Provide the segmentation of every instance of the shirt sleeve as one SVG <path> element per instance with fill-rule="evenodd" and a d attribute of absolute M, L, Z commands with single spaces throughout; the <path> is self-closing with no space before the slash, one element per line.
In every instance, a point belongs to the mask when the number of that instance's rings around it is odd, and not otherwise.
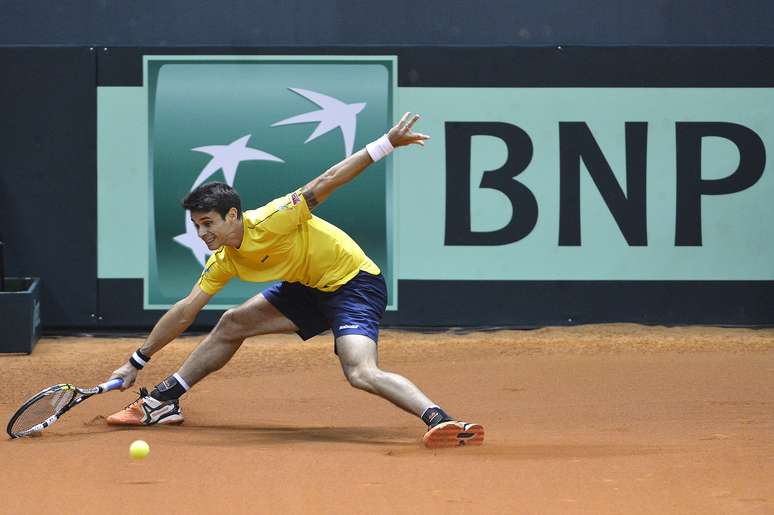
<path fill-rule="evenodd" d="M 269 203 L 270 213 L 261 223 L 262 228 L 271 232 L 278 234 L 287 234 L 295 230 L 298 226 L 312 218 L 311 213 L 304 197 L 299 190 L 276 199 Z"/>
<path fill-rule="evenodd" d="M 198 284 L 202 291 L 212 296 L 222 289 L 235 274 L 224 258 L 217 253 L 211 255 L 206 264 L 205 268 L 200 277 Z"/>

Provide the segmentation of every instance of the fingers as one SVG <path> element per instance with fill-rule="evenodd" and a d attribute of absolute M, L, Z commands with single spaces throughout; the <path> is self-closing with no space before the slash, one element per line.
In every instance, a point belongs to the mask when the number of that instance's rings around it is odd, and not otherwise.
<path fill-rule="evenodd" d="M 130 377 L 128 378 L 122 378 L 124 382 L 123 383 L 121 387 L 120 386 L 121 391 L 123 391 L 129 388 L 134 384 L 135 380 L 134 378 Z"/>
<path fill-rule="evenodd" d="M 119 388 L 120 391 L 124 391 L 126 389 L 130 386 L 127 382 L 126 378 L 120 375 L 113 373 L 115 374 L 111 375 L 108 381 L 111 381 L 115 379 L 122 379 L 123 381 L 122 385 Z"/>
<path fill-rule="evenodd" d="M 411 144 L 417 144 L 421 146 L 425 146 L 425 141 L 429 140 L 431 136 L 419 133 L 415 133 L 411 135 L 412 139 Z"/>
<path fill-rule="evenodd" d="M 421 117 L 417 114 L 415 114 L 409 119 L 411 112 L 406 112 L 401 118 L 397 125 L 399 126 L 397 127 L 403 131 L 401 132 L 410 132 L 414 125 L 419 119 Z"/>
<path fill-rule="evenodd" d="M 137 371 L 129 364 L 127 364 L 122 367 L 114 371 L 111 375 L 108 381 L 119 378 L 123 380 L 123 384 L 121 385 L 120 390 L 123 391 L 127 389 L 133 385 L 136 379 Z M 126 367 L 132 367 L 130 369 Z"/>
<path fill-rule="evenodd" d="M 419 120 L 420 116 L 416 113 L 411 119 L 406 126 L 406 131 L 411 131 L 411 130 L 415 123 Z M 407 114 L 403 116 L 405 117 L 407 115 L 410 113 L 406 113 Z"/>
<path fill-rule="evenodd" d="M 108 381 L 111 381 L 115 379 L 119 379 L 119 378 L 123 380 L 123 382 L 121 386 L 119 386 L 119 390 L 122 391 L 126 390 L 130 385 L 128 384 L 127 383 L 126 379 L 118 375 L 113 374 L 115 375 L 111 375 Z"/>
<path fill-rule="evenodd" d="M 414 133 L 412 130 L 417 121 L 420 119 L 420 115 L 416 114 L 412 115 L 411 112 L 405 112 L 396 126 L 389 131 L 389 138 L 395 147 L 416 144 L 424 146 L 425 141 L 430 139 L 430 136 L 419 133 Z"/>

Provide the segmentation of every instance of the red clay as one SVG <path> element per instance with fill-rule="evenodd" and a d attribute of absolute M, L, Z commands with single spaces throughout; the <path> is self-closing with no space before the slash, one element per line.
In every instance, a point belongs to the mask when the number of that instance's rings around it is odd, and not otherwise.
<path fill-rule="evenodd" d="M 182 401 L 186 424 L 177 427 L 117 428 L 107 426 L 103 418 L 133 400 L 132 392 L 110 393 L 87 400 L 36 439 L 0 440 L 0 513 L 218 513 L 385 513 L 558 513 L 695 514 L 774 513 L 774 400 L 771 396 L 774 373 L 774 331 L 709 328 L 673 328 L 608 325 L 544 330 L 426 334 L 385 330 L 381 340 L 381 367 L 407 375 L 452 415 L 486 426 L 486 442 L 479 447 L 430 450 L 421 445 L 425 427 L 418 419 L 347 385 L 326 335 L 304 343 L 293 336 L 251 338 L 227 366 L 195 387 Z M 1 356 L 0 416 L 4 425 L 19 403 L 46 385 L 64 381 L 87 386 L 102 382 L 140 343 L 135 339 L 62 338 L 41 340 L 32 356 Z M 153 385 L 175 370 L 201 337 L 181 338 L 156 356 L 140 377 L 142 384 Z M 144 461 L 129 459 L 129 444 L 136 439 L 146 439 L 152 450 Z"/>

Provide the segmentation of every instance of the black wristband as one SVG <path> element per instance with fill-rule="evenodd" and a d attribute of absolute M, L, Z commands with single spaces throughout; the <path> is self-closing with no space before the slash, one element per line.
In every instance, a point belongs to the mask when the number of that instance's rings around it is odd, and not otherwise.
<path fill-rule="evenodd" d="M 149 362 L 151 358 L 143 353 L 138 348 L 132 355 L 129 359 L 129 363 L 135 368 L 139 370 L 143 369 L 145 365 Z"/>

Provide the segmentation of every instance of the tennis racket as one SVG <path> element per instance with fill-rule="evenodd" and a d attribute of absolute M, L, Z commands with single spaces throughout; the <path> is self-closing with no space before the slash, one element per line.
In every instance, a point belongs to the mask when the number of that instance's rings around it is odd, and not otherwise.
<path fill-rule="evenodd" d="M 94 395 L 120 388 L 123 383 L 123 379 L 117 378 L 91 388 L 81 388 L 68 384 L 59 384 L 51 386 L 34 395 L 21 406 L 11 418 L 7 426 L 7 433 L 12 438 L 27 436 L 39 432 L 53 424 L 65 413 L 75 406 Z"/>

